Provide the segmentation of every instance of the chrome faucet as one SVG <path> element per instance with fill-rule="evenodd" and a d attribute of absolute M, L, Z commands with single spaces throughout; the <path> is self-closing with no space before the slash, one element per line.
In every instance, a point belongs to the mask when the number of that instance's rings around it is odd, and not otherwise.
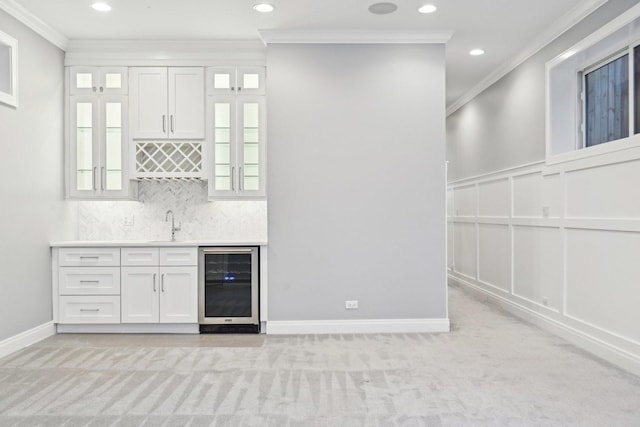
<path fill-rule="evenodd" d="M 165 222 L 169 222 L 169 215 L 171 215 L 171 242 L 175 241 L 175 232 L 177 231 L 181 231 L 181 221 L 176 228 L 174 221 L 174 214 L 172 210 L 168 210 L 166 213 Z"/>

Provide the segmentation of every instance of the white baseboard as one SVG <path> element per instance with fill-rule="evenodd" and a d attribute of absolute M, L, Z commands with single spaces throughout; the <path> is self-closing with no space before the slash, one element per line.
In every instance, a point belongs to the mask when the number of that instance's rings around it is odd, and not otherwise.
<path fill-rule="evenodd" d="M 6 339 L 0 342 L 0 358 L 4 357 L 10 354 L 36 343 L 49 337 L 55 335 L 55 326 L 53 322 L 48 322 L 46 323 Z"/>
<path fill-rule="evenodd" d="M 476 295 L 484 297 L 489 301 L 496 304 L 510 313 L 551 333 L 565 339 L 569 342 L 604 360 L 636 375 L 640 376 L 640 356 L 629 352 L 603 340 L 545 315 L 504 297 L 493 293 L 463 279 L 449 274 L 448 279 L 465 287 Z"/>
<path fill-rule="evenodd" d="M 199 334 L 199 324 L 57 324 L 57 332 L 62 333 L 149 333 L 182 334 Z"/>
<path fill-rule="evenodd" d="M 345 320 L 277 321 L 268 321 L 266 324 L 266 334 L 351 334 L 356 333 L 360 334 L 373 333 L 425 333 L 446 332 L 450 332 L 450 324 L 448 318 L 440 318 L 436 319 L 379 319 Z"/>

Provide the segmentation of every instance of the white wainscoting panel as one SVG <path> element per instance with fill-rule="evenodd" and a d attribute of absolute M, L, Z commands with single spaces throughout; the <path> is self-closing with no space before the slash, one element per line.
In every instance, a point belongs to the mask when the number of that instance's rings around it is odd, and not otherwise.
<path fill-rule="evenodd" d="M 514 211 L 513 216 L 519 218 L 540 218 L 544 217 L 555 218 L 559 218 L 562 213 L 562 187 L 559 174 L 555 174 L 543 176 L 541 172 L 537 172 L 532 174 L 527 174 L 514 177 L 513 184 L 514 201 L 513 206 Z"/>
<path fill-rule="evenodd" d="M 475 184 L 471 186 L 465 186 L 454 189 L 454 216 L 461 217 L 476 217 L 476 208 L 477 204 L 476 197 L 476 189 Z"/>
<path fill-rule="evenodd" d="M 455 213 L 448 224 L 449 244 L 453 244 L 454 268 L 449 270 L 449 278 L 512 310 L 520 316 L 561 335 L 591 352 L 640 375 L 640 150 L 628 150 L 612 156 L 605 155 L 548 165 L 530 165 L 456 181 L 450 186 Z"/>
<path fill-rule="evenodd" d="M 545 306 L 558 311 L 562 308 L 563 263 L 562 238 L 560 229 L 543 227 L 525 227 L 515 226 L 514 231 L 514 295 Z"/>
<path fill-rule="evenodd" d="M 455 271 L 472 278 L 475 278 L 477 273 L 477 254 L 476 245 L 477 241 L 476 230 L 476 225 L 467 223 L 455 223 L 454 228 L 454 255 Z"/>
<path fill-rule="evenodd" d="M 506 292 L 510 292 L 511 288 L 511 237 L 509 227 L 505 225 L 499 225 L 479 224 L 479 251 L 478 255 L 479 265 L 478 278 L 482 282 L 498 288 Z"/>
<path fill-rule="evenodd" d="M 509 217 L 511 208 L 510 183 L 507 178 L 498 180 L 480 183 L 478 186 L 478 217 L 500 217 L 505 218 Z"/>
<path fill-rule="evenodd" d="M 626 232 L 571 229 L 567 231 L 567 294 L 566 311 L 569 316 L 636 342 L 640 342 L 640 233 Z"/>
<path fill-rule="evenodd" d="M 567 172 L 566 176 L 567 184 L 567 218 L 617 218 L 636 219 L 640 218 L 640 167 L 640 161 L 632 161 Z"/>

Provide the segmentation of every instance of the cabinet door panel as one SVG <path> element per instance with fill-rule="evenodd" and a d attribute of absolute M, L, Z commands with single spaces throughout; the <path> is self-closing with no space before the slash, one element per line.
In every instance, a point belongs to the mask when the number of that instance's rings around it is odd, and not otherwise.
<path fill-rule="evenodd" d="M 128 152 L 127 124 L 128 118 L 126 96 L 104 96 L 100 98 L 101 129 L 101 145 L 100 158 L 100 191 L 103 196 L 111 197 L 126 196 L 128 192 L 127 184 L 128 174 L 128 164 L 126 156 Z"/>
<path fill-rule="evenodd" d="M 263 95 L 266 93 L 265 86 L 265 67 L 239 67 L 237 70 L 237 77 L 238 81 L 237 86 L 237 91 L 238 95 Z"/>
<path fill-rule="evenodd" d="M 167 69 L 163 67 L 132 67 L 130 71 L 130 101 L 132 121 L 131 137 L 135 139 L 160 139 L 167 138 L 169 121 L 167 109 Z"/>
<path fill-rule="evenodd" d="M 204 138 L 204 108 L 205 104 L 204 95 L 204 69 L 197 67 L 172 67 L 168 69 L 169 87 L 168 93 L 169 109 L 169 137 L 179 139 L 200 139 Z"/>
<path fill-rule="evenodd" d="M 121 300 L 122 323 L 157 323 L 159 320 L 159 279 L 157 267 L 122 267 Z"/>
<path fill-rule="evenodd" d="M 265 148 L 266 135 L 265 122 L 265 103 L 263 97 L 239 97 L 238 108 L 238 137 L 239 193 L 244 196 L 265 196 L 265 159 L 266 155 Z"/>
<path fill-rule="evenodd" d="M 238 171 L 236 161 L 236 96 L 220 96 L 210 98 L 208 111 L 210 123 L 213 133 L 213 159 L 212 176 L 209 186 L 210 195 L 214 196 L 233 197 L 236 193 L 238 184 L 237 175 Z"/>
<path fill-rule="evenodd" d="M 232 67 L 211 67 L 207 69 L 207 91 L 208 95 L 228 95 L 236 92 L 236 69 Z"/>
<path fill-rule="evenodd" d="M 83 196 L 90 197 L 97 194 L 99 181 L 98 171 L 99 155 L 99 149 L 98 145 L 100 128 L 99 121 L 99 103 L 97 98 L 86 96 L 71 96 L 69 108 L 69 128 L 71 163 L 71 169 L 69 175 L 70 194 L 74 196 Z"/>
<path fill-rule="evenodd" d="M 197 266 L 190 267 L 160 267 L 161 282 L 160 303 L 160 323 L 197 323 L 198 316 L 197 309 Z"/>

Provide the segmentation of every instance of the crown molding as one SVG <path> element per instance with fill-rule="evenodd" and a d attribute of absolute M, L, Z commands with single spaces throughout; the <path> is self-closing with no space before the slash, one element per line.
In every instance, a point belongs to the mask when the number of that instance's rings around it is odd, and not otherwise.
<path fill-rule="evenodd" d="M 454 102 L 448 107 L 446 112 L 447 116 L 452 114 L 499 80 L 537 53 L 553 41 L 585 18 L 607 2 L 609 0 L 588 0 L 582 2 L 570 10 L 555 21 L 544 31 L 529 44 L 523 48 L 520 54 L 512 59 L 502 64 Z"/>
<path fill-rule="evenodd" d="M 193 40 L 189 41 L 167 40 L 70 40 L 65 57 L 65 65 L 108 66 L 205 66 L 228 65 L 231 61 L 236 65 L 264 65 L 266 61 L 266 50 L 264 44 L 257 40 L 219 41 Z"/>
<path fill-rule="evenodd" d="M 309 30 L 258 30 L 260 37 L 265 45 L 279 43 L 322 44 L 434 44 L 445 43 L 453 36 L 453 31 L 448 30 L 434 31 L 345 31 L 323 30 L 307 31 Z"/>
<path fill-rule="evenodd" d="M 14 0 L 0 0 L 0 10 L 4 11 L 19 21 L 51 43 L 62 50 L 66 50 L 69 42 L 68 38 L 63 35 L 19 4 Z"/>

